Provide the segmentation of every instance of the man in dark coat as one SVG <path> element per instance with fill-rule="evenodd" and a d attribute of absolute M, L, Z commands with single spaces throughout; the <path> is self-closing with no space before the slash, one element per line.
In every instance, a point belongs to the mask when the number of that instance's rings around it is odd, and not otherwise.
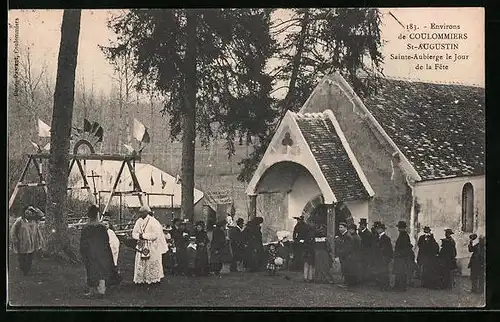
<path fill-rule="evenodd" d="M 425 288 L 432 288 L 436 287 L 437 280 L 437 266 L 436 264 L 439 251 L 439 246 L 434 237 L 431 231 L 430 227 L 426 226 L 423 228 L 424 234 L 420 236 L 417 243 L 418 247 L 417 263 L 419 268 L 421 282 L 421 286 Z"/>
<path fill-rule="evenodd" d="M 361 281 L 365 281 L 371 279 L 371 266 L 373 259 L 373 254 L 372 256 L 373 248 L 373 243 L 374 237 L 371 231 L 367 227 L 367 218 L 361 218 L 359 224 L 359 229 L 358 234 L 361 240 L 361 246 L 359 259 L 361 268 L 360 274 Z"/>
<path fill-rule="evenodd" d="M 485 244 L 483 236 L 477 236 L 477 234 L 472 234 L 468 245 L 468 249 L 472 254 L 469 263 L 468 268 L 470 268 L 470 275 L 472 286 L 471 292 L 480 294 L 484 292 L 485 272 Z"/>
<path fill-rule="evenodd" d="M 242 272 L 244 269 L 243 264 L 245 252 L 245 244 L 243 232 L 244 224 L 244 218 L 237 218 L 236 225 L 230 228 L 230 238 L 233 255 L 232 271 Z"/>
<path fill-rule="evenodd" d="M 248 269 L 252 272 L 259 271 L 263 263 L 264 256 L 264 249 L 262 239 L 261 225 L 263 222 L 263 217 L 256 217 L 248 222 L 246 227 L 244 231 L 244 238 L 246 246 L 246 265 Z"/>
<path fill-rule="evenodd" d="M 347 224 L 343 222 L 338 224 L 340 234 L 335 237 L 335 242 L 336 256 L 339 258 L 341 266 L 341 271 L 344 278 L 344 281 L 347 286 L 353 286 L 357 284 L 356 274 L 355 267 L 353 259 L 354 251 L 354 242 L 352 237 L 349 233 L 347 229 Z"/>
<path fill-rule="evenodd" d="M 98 207 L 92 204 L 88 210 L 87 214 L 89 221 L 83 228 L 81 232 L 80 245 L 80 253 L 87 272 L 87 282 L 91 292 L 86 295 L 92 296 L 95 295 L 103 296 L 106 291 L 106 286 L 111 285 L 117 273 L 114 263 L 112 253 L 109 242 L 109 236 L 106 227 L 98 221 Z"/>
<path fill-rule="evenodd" d="M 356 285 L 361 281 L 361 261 L 362 241 L 360 237 L 357 232 L 357 226 L 354 224 L 348 224 L 348 231 L 352 238 L 352 255 L 351 259 L 352 263 L 352 269 L 353 279 Z"/>
<path fill-rule="evenodd" d="M 445 229 L 445 238 L 441 239 L 442 242 L 441 249 L 439 253 L 439 260 L 441 268 L 441 287 L 445 289 L 451 289 L 453 286 L 453 275 L 454 271 L 457 267 L 456 260 L 457 251 L 455 242 L 451 235 L 455 233 L 450 229 Z"/>
<path fill-rule="evenodd" d="M 175 257 L 177 264 L 177 266 L 175 270 L 174 275 L 182 275 L 186 273 L 187 263 L 186 253 L 187 249 L 186 239 L 183 235 L 187 233 L 181 229 L 181 221 L 178 217 L 173 220 L 173 226 L 170 234 L 174 242 L 175 246 Z"/>
<path fill-rule="evenodd" d="M 302 270 L 304 265 L 303 260 L 304 242 L 308 235 L 308 227 L 304 220 L 304 215 L 299 217 L 294 217 L 297 221 L 293 231 L 293 243 L 292 245 L 293 249 L 293 253 L 292 270 Z"/>
<path fill-rule="evenodd" d="M 382 290 L 388 290 L 390 286 L 389 267 L 390 262 L 393 258 L 393 250 L 391 240 L 385 232 L 386 229 L 385 224 L 380 223 L 376 228 L 378 235 L 375 241 L 374 256 L 374 268 L 376 275 L 376 279 L 377 283 Z"/>
<path fill-rule="evenodd" d="M 397 227 L 399 231 L 399 235 L 396 241 L 394 251 L 394 268 L 395 282 L 394 289 L 402 291 L 406 291 L 411 278 L 413 273 L 414 263 L 414 259 L 413 246 L 411 243 L 410 238 L 407 231 L 406 232 L 407 224 L 403 221 L 398 221 Z"/>
<path fill-rule="evenodd" d="M 381 224 L 381 222 L 379 221 L 375 221 L 372 226 L 371 229 L 372 237 L 373 235 L 375 240 L 376 238 L 374 237 L 378 237 L 378 233 L 377 229 Z"/>

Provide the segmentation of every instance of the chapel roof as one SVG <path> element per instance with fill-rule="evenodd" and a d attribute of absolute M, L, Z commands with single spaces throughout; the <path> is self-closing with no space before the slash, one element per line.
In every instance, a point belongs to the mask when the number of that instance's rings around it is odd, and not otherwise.
<path fill-rule="evenodd" d="M 480 175 L 485 173 L 485 88 L 453 84 L 440 84 L 391 79 L 380 79 L 380 86 L 376 92 L 367 96 L 359 95 L 363 103 L 413 166 L 423 180 L 440 179 L 450 177 Z"/>
<path fill-rule="evenodd" d="M 329 116 L 325 113 L 307 113 L 305 114 L 293 113 L 294 118 L 325 178 L 336 197 L 340 201 L 345 201 L 365 199 L 369 198 L 369 194 L 359 176 Z"/>

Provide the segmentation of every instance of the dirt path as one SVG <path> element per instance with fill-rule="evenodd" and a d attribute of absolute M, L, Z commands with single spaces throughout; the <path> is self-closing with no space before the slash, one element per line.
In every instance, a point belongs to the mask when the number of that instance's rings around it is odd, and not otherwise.
<path fill-rule="evenodd" d="M 105 299 L 93 300 L 87 299 L 82 296 L 85 289 L 85 271 L 83 266 L 62 265 L 46 259 L 35 259 L 32 275 L 27 277 L 22 276 L 17 266 L 17 261 L 14 255 L 9 256 L 8 297 L 12 306 L 84 306 L 150 307 L 194 306 L 199 307 L 225 307 L 236 306 L 241 308 L 248 307 L 352 307 L 356 308 L 365 307 L 475 307 L 482 306 L 482 296 L 469 293 L 469 280 L 464 277 L 457 278 L 457 287 L 450 291 L 413 288 L 406 292 L 382 292 L 375 288 L 363 286 L 351 291 L 341 289 L 337 285 L 307 284 L 302 282 L 300 273 L 285 273 L 291 279 L 285 279 L 284 276 L 269 277 L 262 273 L 232 273 L 221 278 L 215 277 L 178 277 L 168 276 L 159 288 L 138 287 L 132 283 L 133 269 L 133 252 L 122 248 L 119 263 L 124 279 L 122 284 L 109 292 Z"/>

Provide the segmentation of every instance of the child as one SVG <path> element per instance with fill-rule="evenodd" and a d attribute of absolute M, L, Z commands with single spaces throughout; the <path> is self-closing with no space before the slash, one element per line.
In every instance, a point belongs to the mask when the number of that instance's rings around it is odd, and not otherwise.
<path fill-rule="evenodd" d="M 269 245 L 268 257 L 267 270 L 269 275 L 271 276 L 275 276 L 280 267 L 283 263 L 283 259 L 282 258 L 278 256 L 277 252 L 276 247 L 273 243 Z"/>
<path fill-rule="evenodd" d="M 174 275 L 177 264 L 176 265 L 176 260 L 175 256 L 176 252 L 175 244 L 170 232 L 173 228 L 169 225 L 168 224 L 166 228 L 164 231 L 165 237 L 167 244 L 168 248 L 167 253 L 163 254 L 164 258 L 163 262 L 165 271 L 173 275 Z"/>
<path fill-rule="evenodd" d="M 195 276 L 196 261 L 197 253 L 196 236 L 190 236 L 189 238 L 189 242 L 187 246 L 187 270 L 188 276 Z"/>
<path fill-rule="evenodd" d="M 279 239 L 277 247 L 277 256 L 283 259 L 283 263 L 282 268 L 286 270 L 288 269 L 288 265 L 292 258 L 293 253 L 290 248 L 290 244 L 287 238 L 287 236 L 283 236 L 283 237 Z"/>

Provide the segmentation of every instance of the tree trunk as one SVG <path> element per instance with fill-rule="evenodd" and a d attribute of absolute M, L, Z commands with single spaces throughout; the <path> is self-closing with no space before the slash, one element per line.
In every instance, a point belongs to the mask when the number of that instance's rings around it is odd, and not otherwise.
<path fill-rule="evenodd" d="M 290 107 L 291 101 L 295 94 L 296 90 L 296 84 L 300 67 L 301 67 L 301 62 L 306 40 L 310 21 L 309 16 L 309 8 L 304 9 L 304 16 L 302 17 L 301 28 L 300 34 L 296 50 L 296 53 L 293 60 L 292 70 L 288 88 L 287 94 L 283 100 L 282 103 L 283 116 Z"/>
<path fill-rule="evenodd" d="M 71 248 L 66 219 L 66 201 L 68 180 L 70 135 L 72 122 L 75 85 L 75 72 L 77 60 L 81 14 L 81 10 L 64 10 L 61 31 L 61 36 L 56 83 L 55 88 L 51 132 L 47 205 L 47 225 L 50 230 L 48 245 L 48 253 L 67 260 L 75 260 L 75 255 Z"/>
<path fill-rule="evenodd" d="M 198 21 L 198 12 L 195 10 L 187 10 L 187 42 L 186 55 L 184 63 L 185 69 L 185 84 L 186 88 L 185 95 L 185 106 L 182 119 L 183 125 L 182 168 L 182 173 L 181 177 L 182 185 L 181 193 L 182 197 L 181 204 L 181 213 L 182 217 L 188 219 L 192 222 L 194 217 L 194 175 L 195 165 L 196 111 L 197 78 L 196 73 L 197 66 L 196 62 L 197 58 L 197 54 L 196 39 L 197 41 L 196 29 Z"/>

